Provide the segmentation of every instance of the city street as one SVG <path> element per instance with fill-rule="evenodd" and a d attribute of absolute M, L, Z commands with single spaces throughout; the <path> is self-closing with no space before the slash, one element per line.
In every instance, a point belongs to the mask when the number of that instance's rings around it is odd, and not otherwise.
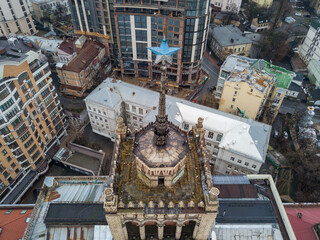
<path fill-rule="evenodd" d="M 202 69 L 209 74 L 209 79 L 205 84 L 201 90 L 195 97 L 194 99 L 195 99 L 198 101 L 202 96 L 204 94 L 208 92 L 210 88 L 216 87 L 219 74 L 219 69 L 218 64 L 217 66 L 218 61 L 210 57 L 208 53 L 206 51 L 203 56 L 202 65 Z"/>

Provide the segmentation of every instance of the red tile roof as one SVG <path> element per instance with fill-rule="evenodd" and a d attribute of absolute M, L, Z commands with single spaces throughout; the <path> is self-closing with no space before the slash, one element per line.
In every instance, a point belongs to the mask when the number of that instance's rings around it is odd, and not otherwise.
<path fill-rule="evenodd" d="M 320 223 L 320 205 L 318 204 L 311 205 L 301 204 L 287 204 L 289 205 L 284 205 L 286 212 L 294 232 L 297 239 L 298 240 L 317 240 L 317 238 L 313 229 L 314 225 L 318 223 Z M 298 217 L 298 213 L 302 213 L 301 218 Z"/>
<path fill-rule="evenodd" d="M 4 209 L 0 209 L 0 227 L 2 230 L 0 233 L 0 239 L 9 240 L 11 240 L 22 239 L 23 235 L 28 223 L 26 221 L 27 217 L 31 218 L 30 217 L 32 213 L 33 209 L 25 209 L 21 208 L 15 209 L 6 208 Z M 5 214 L 8 210 L 12 210 L 9 214 Z M 26 210 L 26 213 L 22 213 L 23 210 Z"/>
<path fill-rule="evenodd" d="M 104 45 L 94 40 L 86 40 L 86 41 L 81 49 L 77 49 L 77 56 L 70 61 L 67 65 L 64 65 L 62 69 L 68 71 L 76 72 L 78 73 L 85 69 L 99 54 L 100 52 L 104 47 Z"/>
<path fill-rule="evenodd" d="M 75 51 L 76 53 L 75 41 L 78 39 L 76 38 L 69 38 L 67 39 L 61 43 L 60 42 L 59 49 L 66 53 L 70 54 L 71 56 Z"/>

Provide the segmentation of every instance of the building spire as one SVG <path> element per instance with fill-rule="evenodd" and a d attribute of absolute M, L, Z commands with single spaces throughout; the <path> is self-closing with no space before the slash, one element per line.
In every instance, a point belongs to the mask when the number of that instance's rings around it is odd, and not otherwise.
<path fill-rule="evenodd" d="M 168 117 L 166 113 L 166 101 L 165 90 L 166 74 L 167 68 L 166 64 L 172 64 L 172 55 L 180 49 L 180 48 L 169 47 L 166 40 L 165 35 L 160 46 L 161 47 L 153 47 L 147 48 L 156 54 L 155 64 L 162 63 L 161 70 L 161 87 L 159 100 L 158 115 L 156 116 L 154 141 L 157 146 L 164 146 L 166 143 L 168 132 L 169 132 L 168 127 Z"/>

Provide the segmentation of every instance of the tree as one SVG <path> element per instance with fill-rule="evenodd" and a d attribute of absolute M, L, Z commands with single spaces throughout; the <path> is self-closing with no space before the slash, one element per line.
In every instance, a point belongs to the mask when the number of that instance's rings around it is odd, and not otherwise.
<path fill-rule="evenodd" d="M 260 58 L 262 58 L 268 61 L 272 60 L 273 61 L 282 61 L 286 56 L 289 50 L 288 43 L 287 45 L 286 39 L 288 38 L 288 34 L 284 32 L 266 31 L 263 34 L 263 39 L 260 43 L 260 50 L 261 48 L 260 54 Z"/>

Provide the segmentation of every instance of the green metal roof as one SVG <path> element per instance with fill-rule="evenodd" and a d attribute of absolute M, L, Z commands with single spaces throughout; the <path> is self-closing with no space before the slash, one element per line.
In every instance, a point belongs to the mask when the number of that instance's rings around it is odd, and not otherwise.
<path fill-rule="evenodd" d="M 266 72 L 275 76 L 276 80 L 276 86 L 280 88 L 287 89 L 288 89 L 289 86 L 293 77 L 294 77 L 294 72 L 288 71 L 287 69 L 277 66 L 274 65 L 264 60 L 260 59 L 253 63 L 253 64 L 251 67 L 255 68 L 261 71 L 261 70 L 265 70 Z"/>

